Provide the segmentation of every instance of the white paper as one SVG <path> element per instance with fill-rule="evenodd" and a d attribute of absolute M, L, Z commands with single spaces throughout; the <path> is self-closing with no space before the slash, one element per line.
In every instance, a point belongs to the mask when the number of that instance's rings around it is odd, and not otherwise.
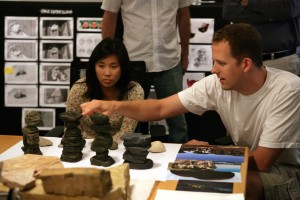
<path fill-rule="evenodd" d="M 215 193 L 195 192 L 179 191 L 173 190 L 157 190 L 157 194 L 156 195 L 155 200 L 164 200 L 168 199 L 177 200 L 184 200 L 182 199 L 191 200 L 197 200 L 201 199 L 210 200 L 244 200 L 244 198 L 243 194 L 233 194 Z"/>

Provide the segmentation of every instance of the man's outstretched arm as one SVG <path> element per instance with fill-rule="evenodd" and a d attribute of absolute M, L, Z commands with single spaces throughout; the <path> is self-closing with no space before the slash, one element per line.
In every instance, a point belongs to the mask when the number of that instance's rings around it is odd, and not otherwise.
<path fill-rule="evenodd" d="M 110 101 L 94 100 L 81 104 L 82 115 L 89 115 L 94 113 L 99 112 L 105 115 L 110 115 L 116 112 L 122 115 L 138 121 L 154 121 L 163 119 L 167 118 L 188 112 L 188 111 L 182 104 L 177 94 L 168 97 L 163 99 L 158 100 L 152 99 L 154 100 L 145 100 L 123 101 Z"/>

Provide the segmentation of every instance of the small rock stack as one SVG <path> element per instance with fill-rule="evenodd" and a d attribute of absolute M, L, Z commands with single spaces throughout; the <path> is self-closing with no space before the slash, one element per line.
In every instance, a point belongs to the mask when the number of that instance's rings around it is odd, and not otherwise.
<path fill-rule="evenodd" d="M 25 120 L 26 125 L 23 129 L 22 127 L 23 138 L 23 142 L 24 146 L 22 148 L 24 154 L 33 154 L 42 155 L 42 152 L 40 151 L 39 144 L 39 130 L 37 127 L 37 126 L 41 121 L 41 117 L 40 112 L 36 111 L 30 111 L 26 113 Z"/>
<path fill-rule="evenodd" d="M 65 130 L 64 135 L 61 141 L 62 146 L 63 144 L 63 149 L 62 154 L 60 158 L 60 160 L 67 162 L 77 162 L 81 160 L 82 158 L 82 149 L 84 148 L 86 141 L 82 138 L 81 131 L 78 127 L 79 123 L 80 124 L 79 120 L 82 116 L 80 113 L 72 111 L 68 111 L 64 112 L 59 115 L 60 119 L 64 122 Z"/>
<path fill-rule="evenodd" d="M 115 163 L 115 161 L 107 154 L 109 154 L 109 150 L 108 149 L 112 146 L 113 142 L 112 133 L 112 129 L 109 123 L 109 118 L 106 116 L 99 113 L 95 113 L 90 116 L 91 120 L 93 124 L 91 128 L 95 131 L 95 138 L 91 145 L 91 150 L 96 152 L 95 156 L 91 157 L 90 161 L 92 165 L 108 167 Z"/>
<path fill-rule="evenodd" d="M 126 149 L 126 150 L 123 155 L 124 163 L 129 163 L 130 169 L 148 169 L 152 168 L 153 164 L 153 162 L 151 159 L 147 159 L 148 151 L 148 150 L 151 146 L 151 135 L 143 135 L 140 133 L 133 133 L 127 135 L 123 137 L 124 143 L 123 143 Z"/>

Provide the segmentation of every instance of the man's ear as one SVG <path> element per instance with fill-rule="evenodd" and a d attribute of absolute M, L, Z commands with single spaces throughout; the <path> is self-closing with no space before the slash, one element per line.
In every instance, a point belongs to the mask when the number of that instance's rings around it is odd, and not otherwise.
<path fill-rule="evenodd" d="M 245 72 L 249 72 L 253 66 L 253 64 L 252 59 L 248 58 L 244 58 L 242 62 L 243 66 L 244 73 Z"/>

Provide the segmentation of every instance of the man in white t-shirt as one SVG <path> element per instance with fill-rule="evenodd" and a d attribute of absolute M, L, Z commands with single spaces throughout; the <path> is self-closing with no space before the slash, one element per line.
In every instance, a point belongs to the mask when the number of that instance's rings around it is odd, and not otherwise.
<path fill-rule="evenodd" d="M 292 73 L 264 66 L 262 60 L 262 41 L 261 36 L 252 25 L 242 24 L 230 24 L 214 33 L 212 44 L 212 52 L 214 64 L 211 71 L 213 74 L 197 82 L 187 89 L 167 98 L 159 100 L 152 100 L 124 102 L 95 100 L 81 105 L 83 115 L 88 115 L 96 111 L 109 115 L 116 112 L 139 121 L 151 121 L 165 118 L 183 113 L 190 112 L 201 115 L 208 110 L 214 110 L 218 112 L 235 145 L 250 147 L 249 168 L 247 176 L 246 199 L 284 199 L 288 197 L 292 199 L 300 199 L 299 183 L 300 175 L 300 78 Z M 189 144 L 197 144 L 197 141 L 190 141 Z"/>

